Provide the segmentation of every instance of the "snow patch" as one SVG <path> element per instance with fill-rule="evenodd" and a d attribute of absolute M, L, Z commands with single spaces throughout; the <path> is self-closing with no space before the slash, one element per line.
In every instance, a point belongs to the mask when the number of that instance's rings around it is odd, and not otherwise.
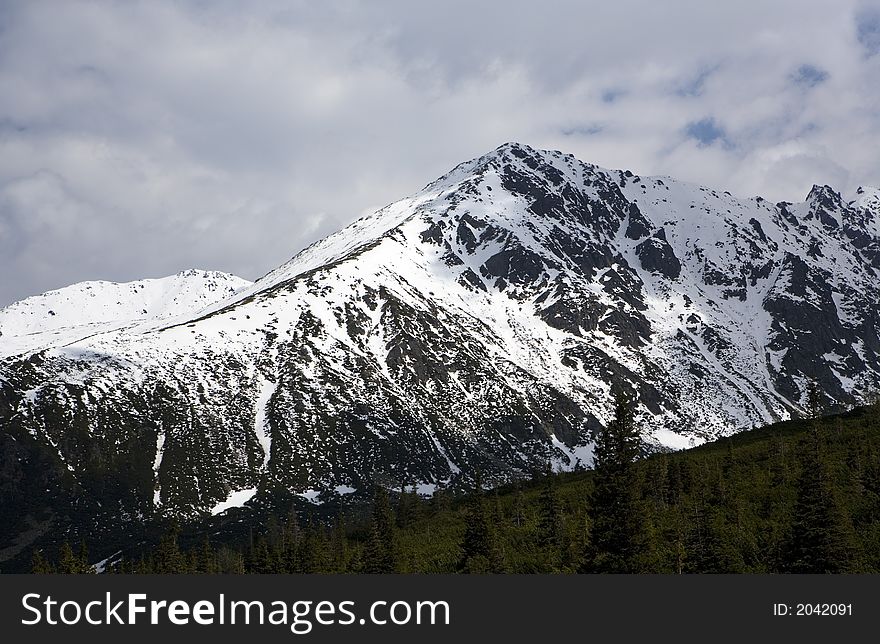
<path fill-rule="evenodd" d="M 552 443 L 556 450 L 561 451 L 565 456 L 560 456 L 557 452 L 551 460 L 551 466 L 554 471 L 570 471 L 575 469 L 575 467 L 581 466 L 585 468 L 591 466 L 593 461 L 593 444 L 577 445 L 572 448 L 561 441 L 554 435 L 552 435 Z"/>
<path fill-rule="evenodd" d="M 255 496 L 257 492 L 257 487 L 245 489 L 231 492 L 226 499 L 213 507 L 210 512 L 212 516 L 218 515 L 232 508 L 243 506 Z"/>
<path fill-rule="evenodd" d="M 119 550 L 108 557 L 96 563 L 92 567 L 97 574 L 101 574 L 105 572 L 106 568 L 120 560 L 123 553 L 123 551 Z"/>
<path fill-rule="evenodd" d="M 259 392 L 256 403 L 255 414 L 254 432 L 262 449 L 264 456 L 262 466 L 263 471 L 267 468 L 271 454 L 271 436 L 268 423 L 267 414 L 267 406 L 275 388 L 275 384 L 265 379 L 260 379 Z"/>
<path fill-rule="evenodd" d="M 414 486 L 417 493 L 422 496 L 433 496 L 436 492 L 438 488 L 437 484 L 431 483 L 420 483 Z"/>
<path fill-rule="evenodd" d="M 296 495 L 301 497 L 313 504 L 318 505 L 322 503 L 318 498 L 321 492 L 320 490 L 311 489 L 296 493 Z"/>
<path fill-rule="evenodd" d="M 162 461 L 164 451 L 165 435 L 164 431 L 160 430 L 157 435 L 156 450 L 153 465 L 154 495 L 153 500 L 154 506 L 159 506 L 161 501 L 161 491 L 158 476 Z"/>

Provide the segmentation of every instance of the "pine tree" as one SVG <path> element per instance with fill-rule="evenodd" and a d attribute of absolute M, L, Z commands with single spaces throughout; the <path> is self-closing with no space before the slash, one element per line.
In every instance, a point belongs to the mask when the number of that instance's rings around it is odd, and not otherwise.
<path fill-rule="evenodd" d="M 364 572 L 372 574 L 392 573 L 397 572 L 398 564 L 398 549 L 394 515 L 391 508 L 387 492 L 382 486 L 377 485 L 374 494 L 372 517 L 370 525 L 370 535 L 364 562 Z"/>
<path fill-rule="evenodd" d="M 265 537 L 261 536 L 257 538 L 253 552 L 252 551 L 248 567 L 248 572 L 259 574 L 271 574 L 277 572 L 270 551 L 268 543 Z"/>
<path fill-rule="evenodd" d="M 32 574 L 51 574 L 56 572 L 50 563 L 45 557 L 41 549 L 37 549 L 33 551 L 32 558 Z"/>
<path fill-rule="evenodd" d="M 430 507 L 432 514 L 436 515 L 449 509 L 450 508 L 449 493 L 444 483 L 438 482 L 430 500 Z"/>
<path fill-rule="evenodd" d="M 544 483 L 539 498 L 538 537 L 538 544 L 547 572 L 558 571 L 560 567 L 564 542 L 563 521 L 562 513 L 555 485 L 555 478 L 548 460 L 544 478 Z"/>
<path fill-rule="evenodd" d="M 217 554 L 217 562 L 218 572 L 222 574 L 244 574 L 245 570 L 243 557 L 240 552 L 231 549 L 223 545 L 219 550 Z"/>
<path fill-rule="evenodd" d="M 348 571 L 349 561 L 349 548 L 346 519 L 344 514 L 340 514 L 336 519 L 331 534 L 332 566 L 333 572 L 342 573 Z"/>
<path fill-rule="evenodd" d="M 850 520 L 839 503 L 823 451 L 819 413 L 812 415 L 810 435 L 801 442 L 798 457 L 800 472 L 797 482 L 797 496 L 791 530 L 785 549 L 783 564 L 788 571 L 798 573 L 830 573 L 857 572 L 859 564 L 857 550 Z"/>
<path fill-rule="evenodd" d="M 880 388 L 871 391 L 866 395 L 865 400 L 867 410 L 870 421 L 876 422 L 880 421 Z"/>
<path fill-rule="evenodd" d="M 459 572 L 470 573 L 496 573 L 503 572 L 503 558 L 497 542 L 496 535 L 489 522 L 482 490 L 481 471 L 476 471 L 474 489 L 466 506 L 465 523 L 465 530 L 461 546 L 461 555 L 458 566 Z"/>
<path fill-rule="evenodd" d="M 363 553 L 362 566 L 361 572 L 368 574 L 378 574 L 395 572 L 387 567 L 385 547 L 379 530 L 375 522 L 371 521 L 369 525 L 368 539 Z"/>
<path fill-rule="evenodd" d="M 306 574 L 325 573 L 329 571 L 330 565 L 330 555 L 324 526 L 310 519 L 308 524 L 303 532 L 299 550 L 299 556 L 300 560 L 299 571 Z"/>
<path fill-rule="evenodd" d="M 206 574 L 215 574 L 219 572 L 217 562 L 217 556 L 210 542 L 208 535 L 206 533 L 198 558 L 197 568 L 199 572 Z"/>
<path fill-rule="evenodd" d="M 184 565 L 185 574 L 195 574 L 200 572 L 200 552 L 195 549 L 190 549 L 183 555 Z"/>
<path fill-rule="evenodd" d="M 414 488 L 407 490 L 405 486 L 401 486 L 398 502 L 397 521 L 397 527 L 401 529 L 405 529 L 409 527 L 417 520 L 419 511 L 420 501 L 419 497 Z"/>
<path fill-rule="evenodd" d="M 167 532 L 161 537 L 160 542 L 156 550 L 152 566 L 155 573 L 160 574 L 178 574 L 186 572 L 186 566 L 184 558 L 179 548 L 178 542 L 179 530 L 178 524 L 175 521 L 169 528 Z"/>
<path fill-rule="evenodd" d="M 285 572 L 291 574 L 302 572 L 299 567 L 300 556 L 299 552 L 301 545 L 301 532 L 295 509 L 292 506 L 282 532 L 282 540 L 281 569 Z"/>
<path fill-rule="evenodd" d="M 80 542 L 80 550 L 78 555 L 79 573 L 82 574 L 95 574 L 95 568 L 89 564 L 88 548 L 84 539 Z"/>
<path fill-rule="evenodd" d="M 75 555 L 69 542 L 65 540 L 62 545 L 59 553 L 58 572 L 61 574 L 80 574 L 82 571 L 81 560 Z"/>
<path fill-rule="evenodd" d="M 646 565 L 645 519 L 638 476 L 634 464 L 640 452 L 641 438 L 634 421 L 634 399 L 618 386 L 615 390 L 615 416 L 597 435 L 594 448 L 595 484 L 591 501 L 592 521 L 591 545 L 584 562 L 584 571 L 627 573 L 644 572 Z"/>

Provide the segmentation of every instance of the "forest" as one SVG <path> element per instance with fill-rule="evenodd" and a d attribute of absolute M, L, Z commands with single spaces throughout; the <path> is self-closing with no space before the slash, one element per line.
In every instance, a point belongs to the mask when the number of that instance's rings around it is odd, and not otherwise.
<path fill-rule="evenodd" d="M 411 490 L 376 488 L 369 506 L 327 519 L 292 511 L 286 516 L 272 516 L 249 529 L 246 538 L 214 543 L 208 533 L 181 545 L 181 527 L 172 523 L 156 545 L 112 563 L 102 572 L 130 574 L 167 573 L 647 573 L 880 573 L 880 402 L 826 417 L 813 396 L 806 417 L 743 432 L 686 451 L 645 454 L 627 394 L 616 394 L 614 420 L 596 436 L 594 469 L 563 473 L 547 472 L 536 479 L 485 489 L 477 471 L 472 492 L 458 496 L 442 490 L 425 499 Z M 91 573 L 87 543 L 65 544 L 51 557 L 41 551 L 33 552 L 33 573 Z"/>

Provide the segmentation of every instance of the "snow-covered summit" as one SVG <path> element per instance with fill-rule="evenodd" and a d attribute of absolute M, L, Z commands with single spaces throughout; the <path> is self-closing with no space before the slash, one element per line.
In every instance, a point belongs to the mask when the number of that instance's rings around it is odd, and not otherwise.
<path fill-rule="evenodd" d="M 232 295 L 252 283 L 224 272 L 189 269 L 167 277 L 126 282 L 94 281 L 81 282 L 18 301 L 0 310 L 0 356 L 35 350 L 43 346 L 72 342 L 93 334 L 129 326 L 134 323 L 165 320 L 194 312 Z"/>

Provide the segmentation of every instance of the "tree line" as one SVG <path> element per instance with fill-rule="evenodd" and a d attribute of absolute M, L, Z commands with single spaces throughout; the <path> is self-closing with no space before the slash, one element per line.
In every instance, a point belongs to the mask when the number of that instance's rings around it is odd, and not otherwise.
<path fill-rule="evenodd" d="M 642 456 L 643 441 L 634 421 L 634 399 L 620 389 L 615 395 L 613 420 L 595 436 L 594 470 L 560 474 L 548 470 L 537 479 L 484 490 L 481 473 L 476 471 L 472 493 L 456 498 L 441 490 L 428 500 L 405 488 L 393 493 L 376 486 L 368 516 L 354 518 L 342 514 L 331 521 L 303 518 L 293 511 L 282 520 L 274 517 L 254 528 L 244 543 L 212 543 L 206 536 L 198 546 L 181 548 L 179 527 L 172 526 L 153 550 L 112 563 L 105 572 L 128 573 L 500 573 L 838 573 L 880 572 L 880 403 L 832 417 L 824 417 L 815 388 L 811 387 L 808 417 L 746 432 L 687 451 Z M 66 543 L 53 563 L 40 550 L 34 553 L 34 572 L 89 572 L 85 543 L 78 554 Z"/>

